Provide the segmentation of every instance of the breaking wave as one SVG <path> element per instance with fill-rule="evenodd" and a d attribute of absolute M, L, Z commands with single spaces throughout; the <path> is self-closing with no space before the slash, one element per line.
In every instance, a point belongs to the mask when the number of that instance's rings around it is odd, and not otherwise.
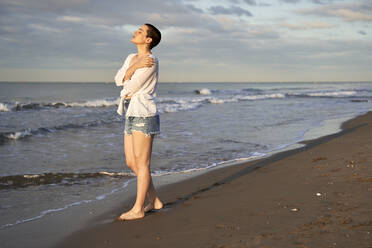
<path fill-rule="evenodd" d="M 4 103 L 0 103 L 0 112 L 7 112 L 12 111 L 10 110 L 8 105 Z"/>
<path fill-rule="evenodd" d="M 358 93 L 355 91 L 328 91 L 324 92 L 318 92 L 300 93 L 296 93 L 288 94 L 289 96 L 304 97 L 326 97 L 330 98 L 339 97 L 348 97 L 356 95 Z"/>
<path fill-rule="evenodd" d="M 49 133 L 53 133 L 57 131 L 75 128 L 82 128 L 95 126 L 112 122 L 113 121 L 107 120 L 97 120 L 99 121 L 94 121 L 86 123 L 80 124 L 76 124 L 70 123 L 53 127 L 49 128 L 45 127 L 42 127 L 34 129 L 27 129 L 19 131 L 11 132 L 0 132 L 0 145 L 6 142 L 12 141 L 13 140 L 17 140 L 25 138 L 32 136 L 45 135 Z"/>
<path fill-rule="evenodd" d="M 3 112 L 15 111 L 34 110 L 38 110 L 46 108 L 59 108 L 64 107 L 62 108 L 77 107 L 84 107 L 91 108 L 108 107 L 117 106 L 119 102 L 119 98 L 118 98 L 114 100 L 112 100 L 102 99 L 85 101 L 83 102 L 65 102 L 43 103 L 34 102 L 28 103 L 21 103 L 17 102 L 13 103 L 0 103 L 0 111 Z"/>
<path fill-rule="evenodd" d="M 212 93 L 212 91 L 211 90 L 207 88 L 204 88 L 200 90 L 195 90 L 195 93 L 202 95 L 211 95 Z"/>
<path fill-rule="evenodd" d="M 251 100 L 252 101 L 257 100 L 261 100 L 279 98 L 286 98 L 285 94 L 263 94 L 261 95 L 241 95 L 218 97 L 210 96 L 206 96 L 195 98 L 162 98 L 157 101 L 158 109 L 159 113 L 177 112 L 196 109 L 200 107 L 205 104 L 219 104 L 235 102 Z"/>

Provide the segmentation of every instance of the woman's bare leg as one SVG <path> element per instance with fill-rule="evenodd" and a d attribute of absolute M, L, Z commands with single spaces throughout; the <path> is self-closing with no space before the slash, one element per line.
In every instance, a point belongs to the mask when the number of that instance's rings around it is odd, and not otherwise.
<path fill-rule="evenodd" d="M 128 166 L 135 174 L 137 177 L 137 167 L 135 164 L 134 154 L 133 149 L 133 135 L 130 135 L 124 134 L 124 151 L 126 159 L 126 163 Z M 163 204 L 157 195 L 153 184 L 152 177 L 149 188 L 149 189 L 147 193 L 148 200 L 149 200 L 148 204 L 144 207 L 144 211 L 147 212 L 152 210 L 155 209 L 157 210 L 162 208 Z M 152 142 L 151 144 L 151 153 L 152 151 Z M 153 135 L 152 135 L 152 139 L 155 136 Z M 151 157 L 150 160 L 151 162 Z M 153 143 L 153 139 L 152 140 Z"/>
<path fill-rule="evenodd" d="M 145 212 L 155 208 L 156 209 L 160 209 L 163 205 L 159 198 L 156 196 L 156 192 L 152 182 L 150 171 L 150 162 L 151 158 L 152 146 L 154 135 L 148 136 L 141 132 L 133 131 L 131 136 L 125 134 L 124 139 L 124 146 L 127 164 L 133 171 L 137 176 L 137 195 L 136 202 L 131 210 L 127 212 L 122 214 L 119 218 L 119 220 L 127 220 L 136 219 L 144 217 Z M 149 203 L 145 208 L 144 205 L 146 194 L 149 199 Z"/>
<path fill-rule="evenodd" d="M 157 195 L 152 181 L 152 178 L 149 179 L 151 179 L 150 186 L 148 191 L 147 196 L 149 200 L 148 204 L 144 207 L 144 211 L 147 212 L 152 210 L 155 209 L 157 210 L 162 208 L 163 206 L 163 204 Z"/>

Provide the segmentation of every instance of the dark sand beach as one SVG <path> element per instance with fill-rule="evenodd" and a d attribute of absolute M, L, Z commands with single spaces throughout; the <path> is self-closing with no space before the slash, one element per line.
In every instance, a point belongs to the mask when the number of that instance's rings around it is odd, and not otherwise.
<path fill-rule="evenodd" d="M 307 142 L 305 147 L 279 153 L 267 158 L 211 171 L 200 176 L 161 188 L 158 193 L 166 204 L 165 210 L 149 213 L 144 219 L 125 222 L 112 222 L 88 227 L 74 234 L 63 241 L 57 247 L 209 247 L 258 247 L 262 248 L 275 247 L 343 247 L 348 248 L 355 247 L 362 248 L 372 247 L 372 113 L 371 112 L 342 124 L 342 132 Z M 132 202 L 127 202 L 105 215 L 97 217 L 97 222 L 117 216 L 131 206 Z"/>

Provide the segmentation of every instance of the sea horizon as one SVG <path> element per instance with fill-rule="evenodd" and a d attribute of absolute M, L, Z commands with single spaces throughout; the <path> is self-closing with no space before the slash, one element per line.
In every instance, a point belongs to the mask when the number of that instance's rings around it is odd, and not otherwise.
<path fill-rule="evenodd" d="M 330 81 L 324 80 L 325 81 L 320 80 L 316 80 L 314 81 L 310 80 L 308 81 L 229 81 L 231 82 L 223 81 L 204 81 L 206 82 L 200 81 L 161 81 L 157 82 L 160 84 L 167 83 L 176 83 L 174 84 L 183 83 L 212 83 L 210 84 L 217 83 L 236 83 L 240 84 L 261 83 L 267 84 L 268 83 L 322 83 L 331 83 L 329 84 L 336 83 L 372 83 L 372 80 L 355 81 L 341 80 L 334 80 Z M 0 81 L 0 83 L 98 83 L 107 84 L 111 83 L 115 84 L 115 82 L 113 81 L 106 81 L 108 82 L 100 81 L 23 81 L 19 80 L 21 81 Z"/>

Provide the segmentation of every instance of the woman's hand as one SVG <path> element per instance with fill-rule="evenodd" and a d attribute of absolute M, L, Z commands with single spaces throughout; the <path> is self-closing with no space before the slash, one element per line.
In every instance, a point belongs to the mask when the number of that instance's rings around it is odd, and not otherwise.
<path fill-rule="evenodd" d="M 143 56 L 145 57 L 140 58 L 131 66 L 127 69 L 125 76 L 123 79 L 123 83 L 124 82 L 127 80 L 131 79 L 132 76 L 136 70 L 142 68 L 149 67 L 153 66 L 155 62 L 153 58 L 147 56 Z"/>
<path fill-rule="evenodd" d="M 136 61 L 135 65 L 137 69 L 146 67 L 150 67 L 154 65 L 155 62 L 153 58 L 146 56 L 145 56 L 141 58 Z"/>

